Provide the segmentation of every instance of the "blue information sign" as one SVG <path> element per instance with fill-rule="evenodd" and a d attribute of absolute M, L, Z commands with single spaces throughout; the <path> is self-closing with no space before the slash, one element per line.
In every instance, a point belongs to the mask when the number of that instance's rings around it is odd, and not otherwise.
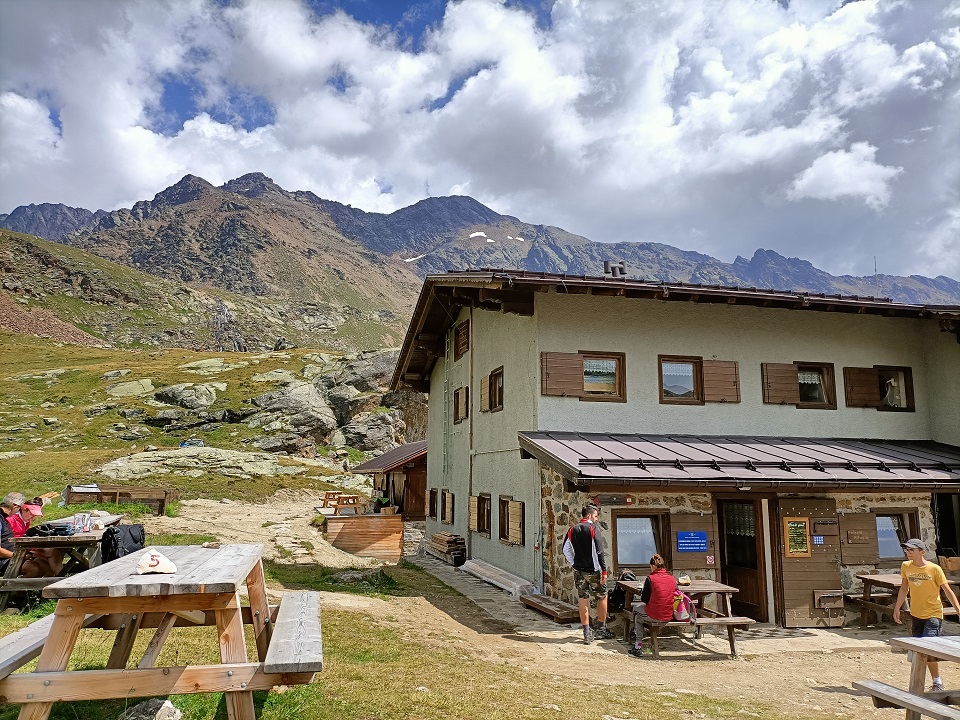
<path fill-rule="evenodd" d="M 706 552 L 708 549 L 707 531 L 677 531 L 677 547 L 679 552 Z"/>

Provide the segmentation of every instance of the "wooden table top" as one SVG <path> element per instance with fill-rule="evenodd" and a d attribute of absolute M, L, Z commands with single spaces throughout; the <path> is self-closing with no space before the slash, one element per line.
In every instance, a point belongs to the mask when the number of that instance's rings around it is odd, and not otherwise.
<path fill-rule="evenodd" d="M 921 654 L 931 656 L 940 660 L 960 662 L 960 636 L 942 636 L 938 637 L 899 637 L 890 639 L 891 646 L 914 651 Z"/>
<path fill-rule="evenodd" d="M 43 595 L 49 598 L 112 597 L 135 597 L 165 595 L 233 593 L 242 587 L 250 571 L 259 563 L 265 547 L 260 544 L 232 544 L 214 548 L 204 548 L 200 546 L 161 546 L 156 548 L 176 565 L 177 573 L 137 575 L 136 567 L 144 552 L 138 551 L 82 573 L 65 578 L 44 588 Z"/>
<path fill-rule="evenodd" d="M 680 585 L 679 588 L 684 592 L 688 594 L 729 593 L 734 593 L 738 592 L 738 588 L 723 584 L 712 580 L 702 579 L 692 579 L 690 585 Z M 643 581 L 625 581 L 619 580 L 617 583 L 627 589 L 638 591 L 642 589 Z"/>
<path fill-rule="evenodd" d="M 866 584 L 897 590 L 902 586 L 902 577 L 899 573 L 895 574 L 890 574 L 878 574 L 858 575 L 857 577 Z M 960 586 L 960 579 L 947 577 L 947 582 L 951 585 Z"/>

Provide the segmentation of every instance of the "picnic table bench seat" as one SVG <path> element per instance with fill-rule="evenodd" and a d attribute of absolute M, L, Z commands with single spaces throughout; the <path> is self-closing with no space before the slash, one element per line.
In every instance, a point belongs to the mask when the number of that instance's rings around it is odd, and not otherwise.
<path fill-rule="evenodd" d="M 921 696 L 879 681 L 866 680 L 852 682 L 853 688 L 872 696 L 875 707 L 894 707 L 909 710 L 939 720 L 960 720 L 960 710 L 949 706 L 946 702 L 955 699 L 960 699 L 960 694 L 956 691 L 949 691 L 925 694 Z"/>
<path fill-rule="evenodd" d="M 654 659 L 659 659 L 659 635 L 661 630 L 665 628 L 677 629 L 682 633 L 682 629 L 694 628 L 698 637 L 700 637 L 701 630 L 706 627 L 726 627 L 732 657 L 738 657 L 735 633 L 736 629 L 743 629 L 757 622 L 751 618 L 738 616 L 702 617 L 697 616 L 695 622 L 685 621 L 672 621 L 666 622 L 649 619 L 643 621 L 644 626 L 648 629 L 650 642 Z"/>
<path fill-rule="evenodd" d="M 264 671 L 268 673 L 295 673 L 318 672 L 322 670 L 323 660 L 322 638 L 320 616 L 320 593 L 311 591 L 286 592 L 282 598 L 273 629 L 271 642 L 264 660 Z"/>

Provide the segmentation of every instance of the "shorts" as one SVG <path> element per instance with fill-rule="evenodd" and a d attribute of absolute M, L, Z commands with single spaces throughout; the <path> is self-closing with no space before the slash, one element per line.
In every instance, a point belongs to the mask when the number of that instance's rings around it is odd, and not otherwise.
<path fill-rule="evenodd" d="M 937 637 L 941 635 L 942 625 L 942 618 L 912 618 L 912 633 L 913 637 Z"/>
<path fill-rule="evenodd" d="M 602 582 L 601 571 L 586 573 L 576 570 L 575 569 L 574 574 L 575 583 L 579 599 L 589 599 L 591 602 L 591 608 L 595 608 L 598 600 L 606 596 L 607 590 L 605 584 Z"/>

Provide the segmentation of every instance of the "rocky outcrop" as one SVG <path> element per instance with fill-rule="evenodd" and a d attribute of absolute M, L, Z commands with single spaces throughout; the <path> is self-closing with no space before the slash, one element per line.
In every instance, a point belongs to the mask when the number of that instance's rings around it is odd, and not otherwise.
<path fill-rule="evenodd" d="M 159 401 L 194 410 L 209 407 L 217 400 L 217 391 L 224 392 L 227 386 L 223 383 L 204 383 L 200 384 L 182 383 L 162 388 L 154 393 L 154 397 Z"/>
<path fill-rule="evenodd" d="M 311 382 L 296 382 L 287 385 L 283 388 L 254 397 L 251 402 L 261 410 L 248 418 L 247 423 L 252 428 L 260 427 L 266 430 L 282 430 L 317 437 L 325 437 L 338 426 L 337 419 L 326 399 Z"/>
<path fill-rule="evenodd" d="M 269 477 L 283 475 L 299 475 L 308 471 L 304 466 L 281 465 L 278 456 L 268 453 L 247 452 L 206 447 L 185 447 L 174 450 L 136 453 L 110 462 L 99 468 L 96 472 L 111 480 L 119 482 L 134 481 L 148 476 L 170 474 L 191 477 L 198 477 L 206 473 L 214 473 L 234 477 Z"/>

